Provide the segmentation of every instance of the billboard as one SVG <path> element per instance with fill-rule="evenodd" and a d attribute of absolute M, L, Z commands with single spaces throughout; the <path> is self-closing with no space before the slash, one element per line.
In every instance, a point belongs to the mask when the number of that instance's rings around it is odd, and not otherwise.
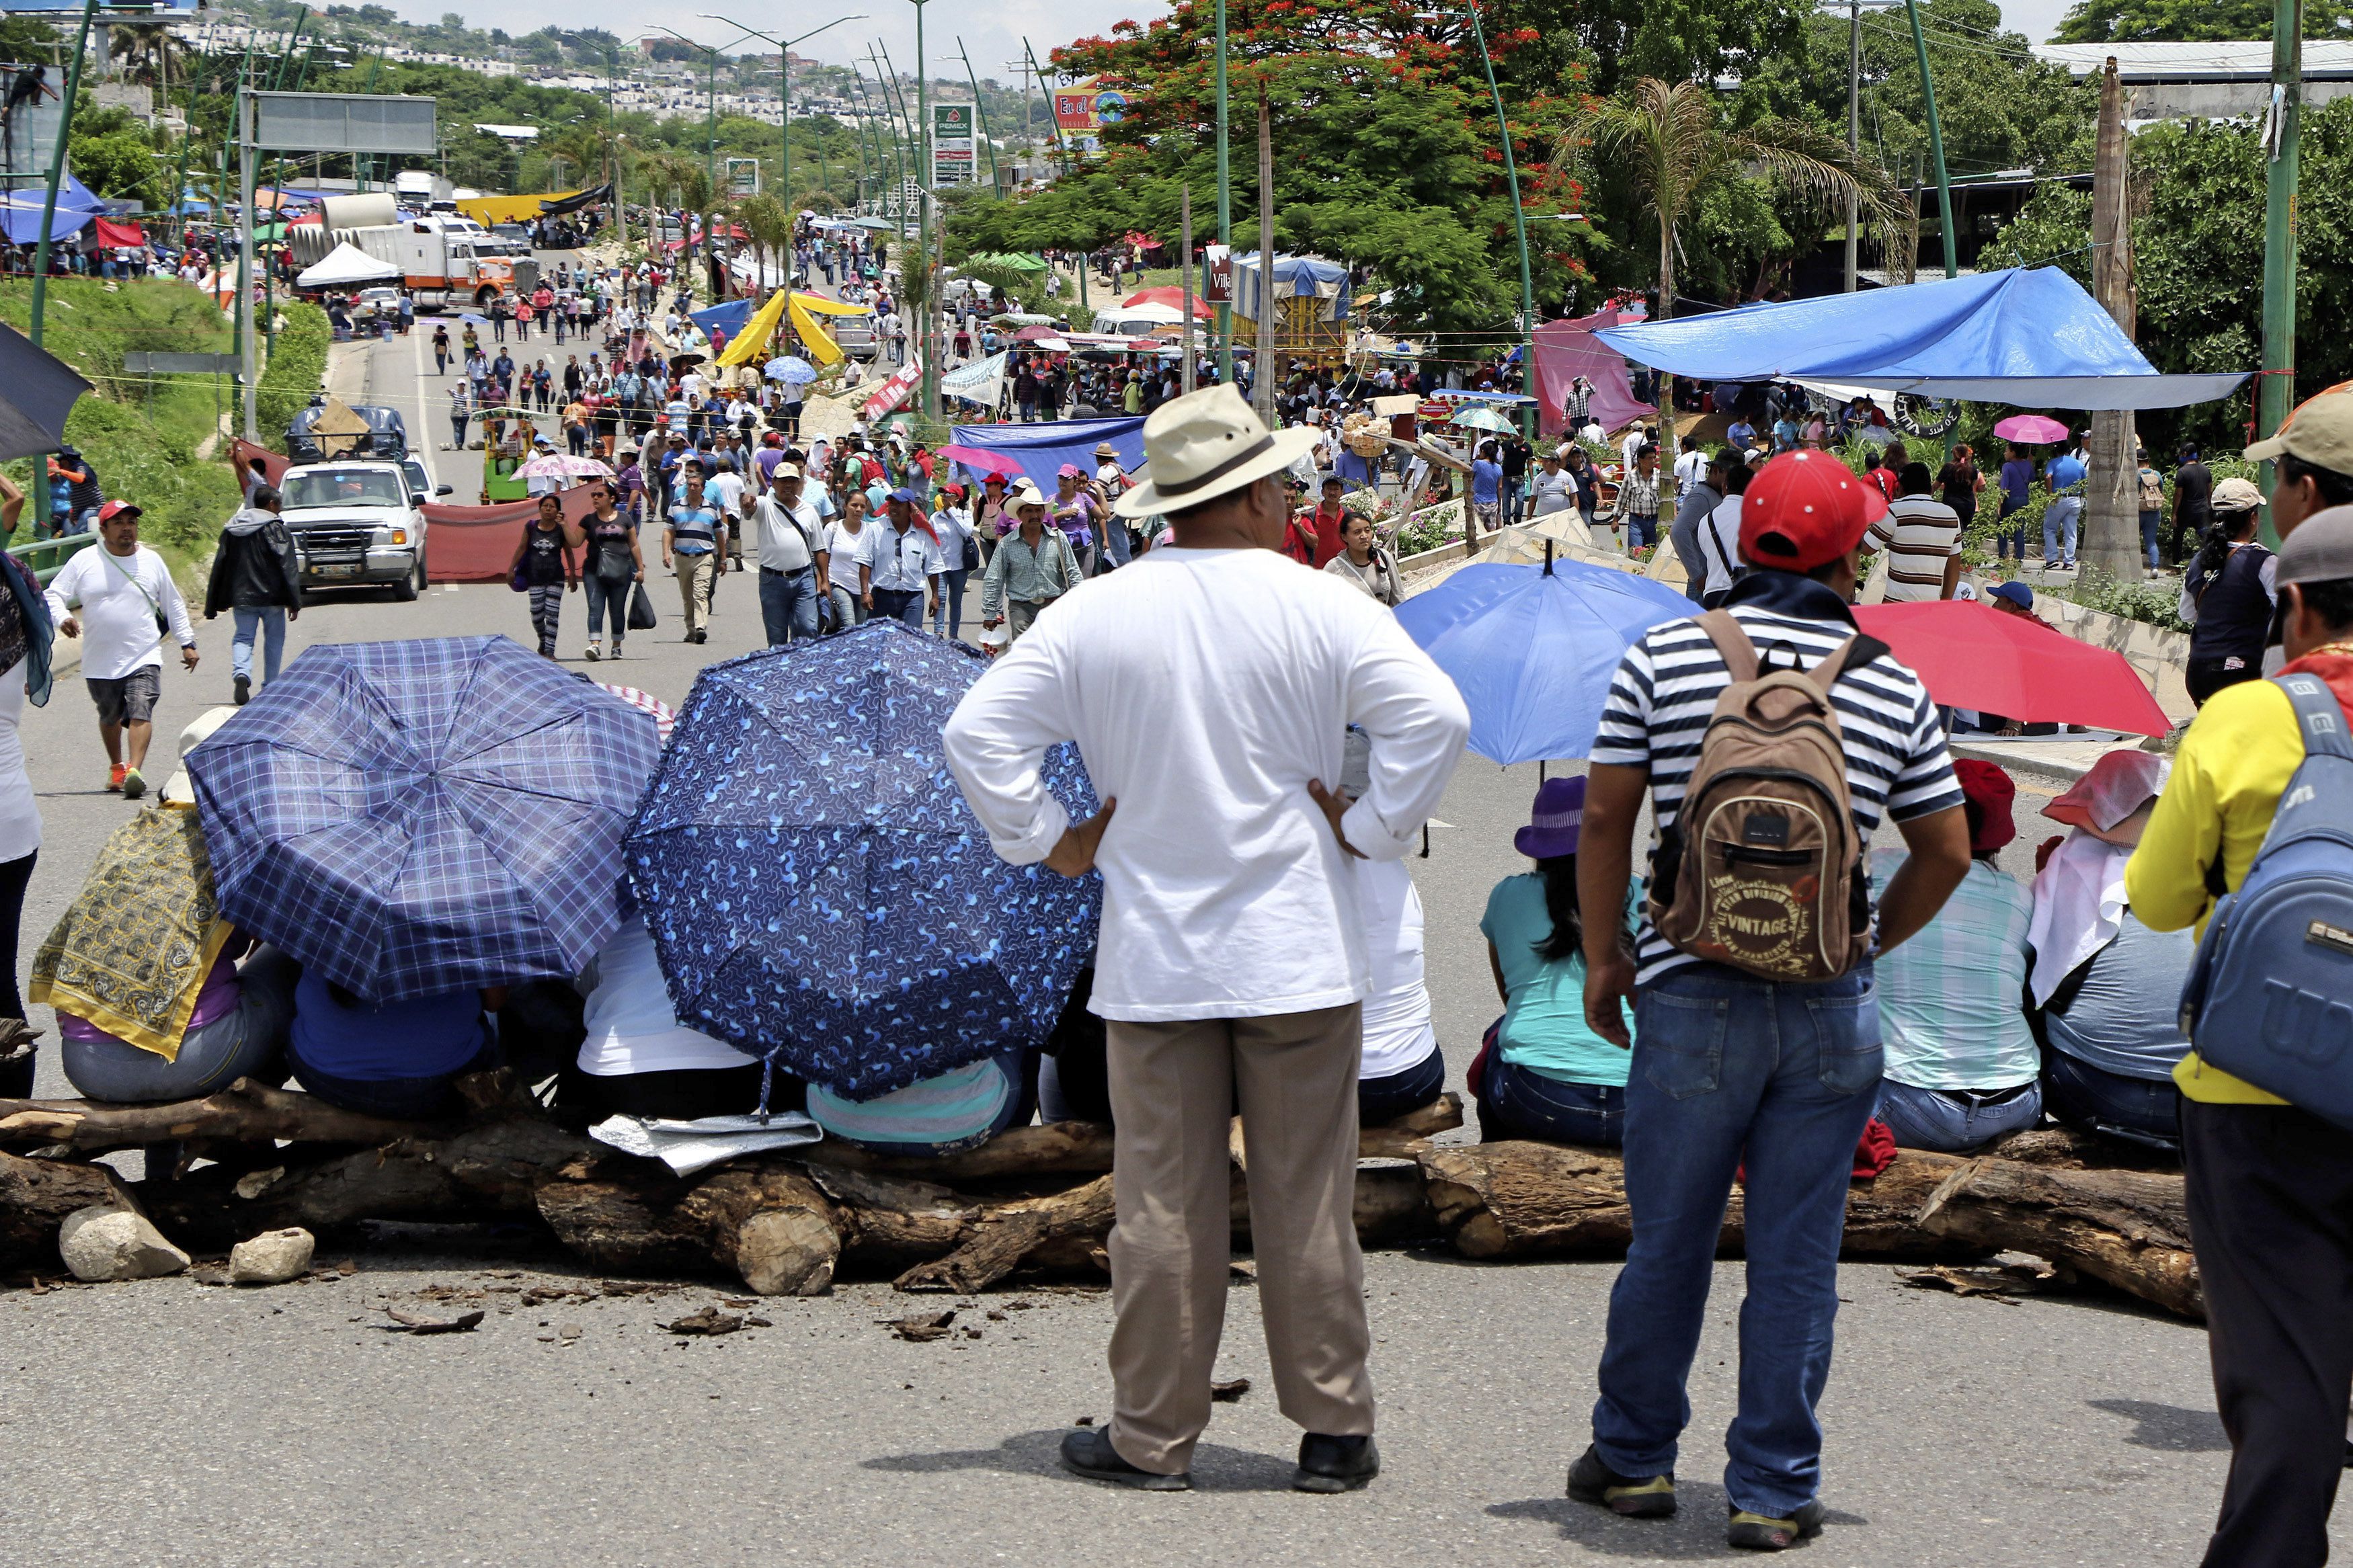
<path fill-rule="evenodd" d="M 1128 110 L 1129 98 L 1117 89 L 1100 89 L 1089 82 L 1054 89 L 1053 107 L 1057 128 L 1066 135 L 1090 137 L 1096 135 L 1103 126 L 1120 123 Z"/>
<path fill-rule="evenodd" d="M 932 183 L 934 187 L 973 184 L 976 177 L 976 143 L 974 105 L 963 103 L 939 103 L 932 106 Z"/>
<path fill-rule="evenodd" d="M 742 198 L 758 195 L 761 189 L 761 165 L 757 158 L 730 156 L 724 160 L 726 186 L 732 195 Z"/>
<path fill-rule="evenodd" d="M 431 155 L 437 151 L 435 99 L 421 97 L 260 91 L 248 94 L 254 114 L 253 145 L 259 149 L 303 153 Z"/>
<path fill-rule="evenodd" d="M 101 22 L 134 21 L 146 16 L 166 19 L 189 16 L 199 11 L 199 0 L 99 0 L 95 19 Z M 60 12 L 79 13 L 84 8 L 80 0 L 7 0 L 0 5 L 0 14 L 44 14 Z"/>

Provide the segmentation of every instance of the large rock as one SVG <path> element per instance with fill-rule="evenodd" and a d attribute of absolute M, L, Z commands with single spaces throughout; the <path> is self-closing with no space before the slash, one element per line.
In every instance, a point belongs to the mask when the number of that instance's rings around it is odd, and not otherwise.
<path fill-rule="evenodd" d="M 310 1267 L 315 1249 L 315 1239 L 308 1230 L 298 1226 L 267 1232 L 234 1246 L 229 1255 L 228 1279 L 231 1285 L 269 1285 L 286 1282 L 302 1274 Z"/>
<path fill-rule="evenodd" d="M 100 1281 L 153 1278 L 178 1272 L 189 1267 L 190 1257 L 164 1237 L 145 1217 L 134 1212 L 105 1205 L 92 1205 L 69 1214 L 60 1225 L 58 1250 L 67 1267 L 79 1280 Z"/>

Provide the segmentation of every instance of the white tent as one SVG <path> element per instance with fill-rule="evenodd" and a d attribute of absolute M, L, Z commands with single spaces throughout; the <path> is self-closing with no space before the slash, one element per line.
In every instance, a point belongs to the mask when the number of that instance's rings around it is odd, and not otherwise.
<path fill-rule="evenodd" d="M 380 283 L 400 279 L 404 274 L 400 267 L 374 258 L 348 242 L 342 242 L 320 261 L 298 275 L 296 281 L 298 288 L 319 289 Z"/>

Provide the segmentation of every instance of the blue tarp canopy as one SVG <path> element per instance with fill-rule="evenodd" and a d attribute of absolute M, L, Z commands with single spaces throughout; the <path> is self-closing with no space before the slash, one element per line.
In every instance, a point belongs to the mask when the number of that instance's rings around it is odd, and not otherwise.
<path fill-rule="evenodd" d="M 9 243 L 22 245 L 37 243 L 46 195 L 46 182 L 33 182 L 0 197 L 0 226 L 4 226 Z M 100 200 L 69 172 L 61 176 L 49 237 L 53 242 L 72 236 L 89 225 L 103 210 Z"/>
<path fill-rule="evenodd" d="M 691 311 L 690 319 L 708 334 L 715 329 L 723 331 L 732 338 L 739 333 L 754 310 L 754 302 L 748 299 L 741 299 Z"/>
<path fill-rule="evenodd" d="M 953 443 L 996 451 L 1021 465 L 1022 473 L 1050 494 L 1055 487 L 1057 472 L 1062 464 L 1073 463 L 1091 477 L 1100 465 L 1092 451 L 1099 443 L 1109 441 L 1124 468 L 1133 471 L 1143 464 L 1142 416 L 1124 417 L 1039 423 L 963 426 L 953 426 Z"/>
<path fill-rule="evenodd" d="M 1599 329 L 1595 336 L 1630 360 L 1708 383 L 1773 380 L 1829 382 L 1881 391 L 2072 410 L 2120 410 L 2175 407 L 2224 398 L 2246 380 L 2245 374 L 2160 374 L 2080 284 L 2056 268 L 2006 270 L 1730 310 L 1685 319 Z"/>

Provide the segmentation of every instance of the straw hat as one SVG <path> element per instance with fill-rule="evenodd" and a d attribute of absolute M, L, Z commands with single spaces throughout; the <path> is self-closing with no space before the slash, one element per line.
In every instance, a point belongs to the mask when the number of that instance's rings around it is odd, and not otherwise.
<path fill-rule="evenodd" d="M 1230 384 L 1221 384 L 1165 403 L 1145 422 L 1143 432 L 1149 479 L 1117 498 L 1112 509 L 1119 515 L 1136 518 L 1196 507 L 1284 469 L 1316 445 L 1321 433 L 1305 426 L 1271 433 Z"/>

